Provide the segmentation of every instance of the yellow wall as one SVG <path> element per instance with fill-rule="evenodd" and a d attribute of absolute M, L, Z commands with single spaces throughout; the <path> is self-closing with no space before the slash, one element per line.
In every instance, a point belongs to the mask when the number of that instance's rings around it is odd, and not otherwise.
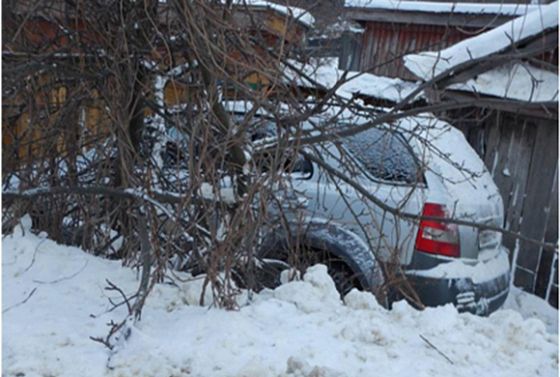
<path fill-rule="evenodd" d="M 111 120 L 105 108 L 104 102 L 97 90 L 93 89 L 86 94 L 82 90 L 79 94 L 43 74 L 30 79 L 26 90 L 18 96 L 3 98 L 2 141 L 5 157 L 10 158 L 18 157 L 23 160 L 31 157 L 36 159 L 50 155 L 54 147 L 60 153 L 65 151 L 68 140 L 88 148 L 96 145 L 92 142 L 108 136 L 111 130 Z M 164 101 L 166 106 L 174 106 L 187 103 L 192 100 L 194 92 L 187 84 L 174 80 L 169 80 L 164 88 Z M 270 80 L 258 72 L 254 72 L 249 74 L 242 80 L 255 90 L 266 91 L 270 85 Z M 80 107 L 70 114 L 71 118 L 62 120 L 63 111 L 69 112 L 63 107 L 68 99 L 77 95 L 82 96 Z M 77 133 L 79 140 L 72 139 L 74 130 L 67 127 L 65 123 L 69 123 L 77 125 L 84 124 L 83 128 Z M 145 116 L 151 115 L 152 111 L 146 107 Z M 28 93 L 34 93 L 33 98 Z"/>
<path fill-rule="evenodd" d="M 166 106 L 173 106 L 186 103 L 191 99 L 192 94 L 189 89 L 187 85 L 179 82 L 175 80 L 168 80 L 165 86 L 164 91 L 164 99 Z"/>
<path fill-rule="evenodd" d="M 71 114 L 66 114 L 69 118 L 62 120 L 64 107 L 69 95 L 69 89 L 63 85 L 57 85 L 43 75 L 34 80 L 30 80 L 27 90 L 35 94 L 33 98 L 28 98 L 28 103 L 20 101 L 23 95 L 3 99 L 2 140 L 4 158 L 8 160 L 15 158 L 22 160 L 30 158 L 39 159 L 50 155 L 53 150 L 63 154 L 68 142 L 82 144 L 86 144 L 93 139 L 109 133 L 109 118 L 97 91 L 93 90 L 87 100 Z M 81 120 L 86 128 L 78 132 L 62 122 L 70 122 L 77 125 Z"/>

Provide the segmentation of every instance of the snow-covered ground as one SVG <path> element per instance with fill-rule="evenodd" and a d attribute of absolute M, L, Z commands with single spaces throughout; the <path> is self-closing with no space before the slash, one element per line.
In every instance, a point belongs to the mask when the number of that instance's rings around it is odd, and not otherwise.
<path fill-rule="evenodd" d="M 109 351 L 88 337 L 106 335 L 109 320 L 121 321 L 127 313 L 123 306 L 109 313 L 108 297 L 119 300 L 118 294 L 104 289 L 107 278 L 128 293 L 133 293 L 137 286 L 137 274 L 115 262 L 94 257 L 76 248 L 61 246 L 46 238 L 19 229 L 3 239 L 3 377 L 58 376 L 159 376 L 163 377 L 194 376 L 310 376 L 431 376 L 557 376 L 558 355 L 557 342 L 558 317 L 556 311 L 541 300 L 515 289 L 506 305 L 508 309 L 499 311 L 487 318 L 458 313 L 451 305 L 418 312 L 403 302 L 388 311 L 379 306 L 371 295 L 354 291 L 341 303 L 324 266 L 313 266 L 305 275 L 303 281 L 289 282 L 276 289 L 255 296 L 250 304 L 232 312 L 198 305 L 202 280 L 157 285 L 149 298 L 140 321 L 134 328 L 127 342 L 108 362 Z"/>

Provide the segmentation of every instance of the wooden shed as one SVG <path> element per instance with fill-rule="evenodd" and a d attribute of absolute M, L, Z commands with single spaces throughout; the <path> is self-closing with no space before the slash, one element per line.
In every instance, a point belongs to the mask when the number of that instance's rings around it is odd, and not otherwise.
<path fill-rule="evenodd" d="M 475 126 L 459 121 L 455 122 L 466 134 L 470 142 L 484 160 L 500 190 L 504 203 L 506 228 L 536 240 L 552 243 L 558 242 L 558 119 L 551 119 L 534 114 L 532 115 L 514 110 L 484 110 L 475 108 L 466 110 L 475 111 L 481 120 Z M 547 299 L 554 306 L 558 307 L 558 269 L 557 252 L 546 251 L 540 246 L 521 240 L 518 245 L 512 236 L 504 236 L 504 244 L 514 252 L 511 257 L 514 264 L 514 284 Z M 520 104 L 512 103 L 514 107 Z"/>
<path fill-rule="evenodd" d="M 348 19 L 361 25 L 363 32 L 357 33 L 347 33 L 344 52 L 340 62 L 342 68 L 367 72 L 379 75 L 410 80 L 417 79 L 403 66 L 402 57 L 407 54 L 428 50 L 440 50 L 472 36 L 477 35 L 504 23 L 535 8 L 533 5 L 520 4 L 488 3 L 442 2 L 374 0 L 346 0 L 345 14 Z"/>
<path fill-rule="evenodd" d="M 21 163 L 27 159 L 40 159 L 55 152 L 62 153 L 69 148 L 69 143 L 83 145 L 88 144 L 89 138 L 105 138 L 111 129 L 111 120 L 105 105 L 96 88 L 84 86 L 76 75 L 54 70 L 47 74 L 27 63 L 48 58 L 48 64 L 64 63 L 77 66 L 89 64 L 89 60 L 103 59 L 102 55 L 94 52 L 102 38 L 92 31 L 91 20 L 74 9 L 71 4 L 62 0 L 53 0 L 50 7 L 35 12 L 34 2 L 25 0 L 15 4 L 9 10 L 14 17 L 7 17 L 3 25 L 6 43 L 2 46 L 3 63 L 17 67 L 22 79 L 18 81 L 19 88 L 3 90 L 2 116 L 4 169 L 10 169 L 11 164 Z M 262 38 L 265 46 L 255 46 L 255 50 L 264 52 L 268 49 L 285 50 L 305 42 L 305 35 L 312 25 L 313 17 L 304 10 L 265 1 L 253 1 L 233 2 L 233 16 L 240 27 Z M 241 63 L 234 68 L 233 76 L 238 75 L 240 80 L 256 90 L 266 90 L 267 78 L 252 71 L 255 55 L 247 56 L 233 47 L 229 53 L 232 61 Z M 164 105 L 170 107 L 189 102 L 198 84 L 188 83 L 179 76 L 167 77 L 163 91 Z M 170 56 L 166 45 L 156 45 L 146 53 L 147 58 L 170 64 L 164 70 L 184 63 L 180 45 L 176 50 L 177 56 Z M 163 28 L 179 15 L 165 2 L 158 2 L 158 18 Z M 79 108 L 70 109 L 69 100 L 80 103 Z M 153 88 L 145 95 L 151 99 L 158 89 Z M 92 48 L 87 57 L 84 47 Z M 146 108 L 143 114 L 150 115 L 152 111 Z M 277 64 L 275 60 L 270 62 L 271 66 Z M 237 66 L 248 68 L 241 70 Z"/>

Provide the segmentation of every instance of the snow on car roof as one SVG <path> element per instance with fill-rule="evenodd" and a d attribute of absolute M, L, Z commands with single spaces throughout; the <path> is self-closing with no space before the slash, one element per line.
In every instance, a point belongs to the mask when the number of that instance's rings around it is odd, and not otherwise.
<path fill-rule="evenodd" d="M 294 18 L 295 19 L 308 27 L 312 27 L 315 23 L 315 19 L 307 10 L 292 6 L 282 5 L 274 3 L 269 1 L 263 0 L 234 0 L 232 4 L 239 6 L 247 6 L 260 7 L 267 8 Z"/>
<path fill-rule="evenodd" d="M 429 51 L 406 55 L 404 59 L 405 66 L 418 77 L 427 81 L 440 74 L 470 60 L 482 58 L 505 50 L 513 44 L 539 34 L 545 31 L 558 27 L 558 1 L 550 4 L 541 6 L 529 14 L 519 17 L 485 33 L 462 41 L 441 51 Z M 527 65 L 521 66 L 511 65 L 504 68 L 500 68 L 489 71 L 461 86 L 461 90 L 467 90 L 476 91 L 484 94 L 497 95 L 527 101 L 548 101 L 557 99 L 558 76 Z M 525 87 L 525 94 L 522 86 L 527 84 L 529 77 L 545 82 L 532 93 L 530 89 L 531 85 Z"/>
<path fill-rule="evenodd" d="M 456 201 L 454 211 L 457 216 L 467 219 L 473 216 L 472 209 L 483 197 L 487 200 L 501 206 L 501 199 L 498 190 L 486 168 L 483 162 L 468 142 L 462 132 L 448 123 L 437 118 L 432 113 L 424 113 L 400 119 L 397 124 L 397 129 L 401 131 L 406 138 L 416 140 L 411 145 L 424 165 L 429 166 L 434 172 L 442 177 L 442 182 L 450 196 Z"/>
<path fill-rule="evenodd" d="M 517 16 L 534 10 L 539 7 L 537 5 L 519 4 L 487 3 L 467 3 L 445 2 L 406 1 L 385 0 L 346 0 L 345 7 L 406 11 L 411 11 L 433 13 L 451 13 L 474 14 L 493 14 Z"/>

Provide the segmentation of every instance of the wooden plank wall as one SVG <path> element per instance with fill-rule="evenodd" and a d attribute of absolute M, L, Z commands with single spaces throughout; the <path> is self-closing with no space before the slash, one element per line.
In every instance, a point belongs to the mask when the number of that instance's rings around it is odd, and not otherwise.
<path fill-rule="evenodd" d="M 557 242 L 558 238 L 558 123 L 554 121 L 501 112 L 495 112 L 476 127 L 463 128 L 470 142 L 479 153 L 494 178 L 504 200 L 505 225 L 508 229 L 522 233 L 526 236 L 548 242 Z M 553 283 L 549 290 L 549 282 L 556 275 L 557 261 L 552 252 L 544 251 L 537 245 L 520 241 L 514 276 L 514 284 L 529 292 L 533 292 L 542 297 L 548 296 L 550 303 L 557 306 L 558 286 Z M 504 243 L 513 253 L 517 243 L 513 237 L 504 237 Z"/>
<path fill-rule="evenodd" d="M 484 31 L 484 28 L 475 28 L 467 26 L 455 27 L 444 25 L 417 24 L 411 23 L 403 24 L 399 23 L 370 21 L 365 24 L 365 30 L 362 34 L 362 39 L 359 48 L 361 54 L 359 60 L 359 71 L 368 72 L 378 75 L 398 78 L 414 81 L 418 79 L 404 66 L 402 56 L 411 53 L 429 50 L 440 50 L 453 44 Z M 349 55 L 350 51 L 340 51 Z M 347 56 L 340 60 L 346 61 Z"/>

